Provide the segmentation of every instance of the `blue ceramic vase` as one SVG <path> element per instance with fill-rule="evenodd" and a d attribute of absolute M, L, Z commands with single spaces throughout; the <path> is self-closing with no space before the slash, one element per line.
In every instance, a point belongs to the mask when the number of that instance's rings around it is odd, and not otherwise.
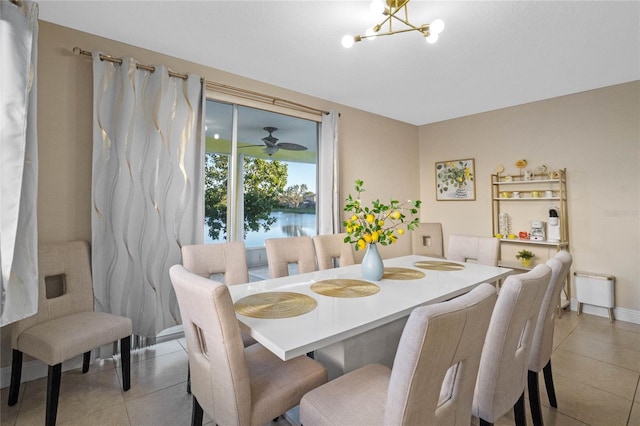
<path fill-rule="evenodd" d="M 382 259 L 378 251 L 376 244 L 367 244 L 367 250 L 361 264 L 362 271 L 362 275 L 364 279 L 372 281 L 378 281 L 382 278 L 384 271 L 384 267 Z"/>

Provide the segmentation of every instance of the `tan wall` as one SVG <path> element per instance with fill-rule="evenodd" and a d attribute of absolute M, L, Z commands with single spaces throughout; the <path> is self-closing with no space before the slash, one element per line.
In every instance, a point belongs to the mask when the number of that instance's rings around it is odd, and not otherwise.
<path fill-rule="evenodd" d="M 256 91 L 326 110 L 334 109 L 340 112 L 340 153 L 341 193 L 346 195 L 353 187 L 354 179 L 365 179 L 367 195 L 381 198 L 416 199 L 419 193 L 418 129 L 414 126 L 307 96 L 143 49 L 41 21 L 39 29 L 38 102 L 39 170 L 38 229 L 40 242 L 54 242 L 78 239 L 91 240 L 90 220 L 92 141 L 92 67 L 90 58 L 73 54 L 72 49 L 76 46 L 88 51 L 98 50 L 116 56 L 130 56 L 145 64 L 164 64 L 176 72 L 198 74 L 212 81 Z M 410 238 L 403 238 L 395 245 L 384 248 L 380 251 L 385 258 L 409 253 L 411 249 Z M 10 326 L 1 329 L 1 367 L 10 365 Z M 392 148 L 395 158 L 386 158 Z"/>
<path fill-rule="evenodd" d="M 531 169 L 543 163 L 552 169 L 567 168 L 570 250 L 574 256 L 574 270 L 612 274 L 616 276 L 616 307 L 640 311 L 640 289 L 638 285 L 640 273 L 640 236 L 639 217 L 640 193 L 640 81 L 628 83 L 424 126 L 420 127 L 421 199 L 425 202 L 421 220 L 443 222 L 445 238 L 452 233 L 491 235 L 490 177 L 498 164 L 504 164 L 507 173 L 516 174 L 515 160 L 522 158 L 527 159 Z M 475 157 L 477 201 L 435 201 L 435 161 Z M 538 262 L 544 261 L 554 250 L 536 252 Z M 536 219 L 548 220 L 543 216 Z"/>

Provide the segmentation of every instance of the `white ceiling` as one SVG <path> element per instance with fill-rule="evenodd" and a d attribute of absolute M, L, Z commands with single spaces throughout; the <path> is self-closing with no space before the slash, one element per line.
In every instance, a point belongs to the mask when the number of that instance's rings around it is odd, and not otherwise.
<path fill-rule="evenodd" d="M 447 26 L 436 44 L 428 45 L 418 33 L 411 32 L 359 43 L 350 49 L 342 48 L 340 41 L 343 35 L 361 33 L 380 20 L 369 15 L 369 1 L 72 1 L 40 0 L 40 19 L 166 54 L 412 124 L 420 125 L 640 79 L 640 1 L 431 1 L 413 0 L 409 5 L 409 19 L 414 24 L 428 23 L 439 17 Z"/>

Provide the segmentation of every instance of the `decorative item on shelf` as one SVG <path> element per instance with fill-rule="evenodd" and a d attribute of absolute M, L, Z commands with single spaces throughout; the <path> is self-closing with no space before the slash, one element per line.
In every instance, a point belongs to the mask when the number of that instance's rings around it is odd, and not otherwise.
<path fill-rule="evenodd" d="M 520 260 L 522 266 L 527 268 L 531 267 L 532 260 L 531 260 L 535 255 L 530 251 L 524 249 L 519 251 L 516 255 L 516 259 Z"/>
<path fill-rule="evenodd" d="M 529 239 L 529 233 L 525 231 L 520 231 L 519 234 L 519 238 L 524 240 Z"/>
<path fill-rule="evenodd" d="M 515 191 L 511 193 L 511 198 L 520 198 L 520 192 L 516 191 Z"/>
<path fill-rule="evenodd" d="M 440 201 L 445 200 L 475 200 L 475 188 L 474 159 L 464 159 L 462 160 L 457 160 L 438 162 L 435 163 L 436 182 L 436 200 Z"/>
<path fill-rule="evenodd" d="M 558 171 L 549 171 L 548 173 L 549 179 L 559 179 L 560 177 L 560 172 Z"/>
<path fill-rule="evenodd" d="M 527 166 L 527 160 L 523 159 L 519 159 L 521 160 L 517 160 L 515 164 L 516 166 L 520 171 L 520 175 L 522 176 L 522 170 L 526 168 Z"/>
<path fill-rule="evenodd" d="M 533 179 L 533 171 L 529 169 L 527 169 L 526 171 L 525 169 L 524 180 L 525 180 L 529 181 Z"/>
<path fill-rule="evenodd" d="M 512 182 L 513 179 L 512 176 L 508 175 L 504 177 L 504 182 Z"/>
<path fill-rule="evenodd" d="M 534 198 L 540 198 L 540 191 L 532 191 L 531 193 L 531 197 Z"/>
<path fill-rule="evenodd" d="M 345 35 L 342 39 L 342 45 L 346 48 L 350 48 L 356 43 L 366 39 L 372 40 L 379 36 L 384 36 L 413 31 L 419 32 L 425 39 L 429 43 L 435 43 L 438 39 L 440 34 L 444 29 L 445 23 L 440 19 L 436 19 L 429 24 L 421 24 L 416 25 L 409 22 L 407 6 L 410 0 L 373 0 L 370 5 L 370 9 L 373 14 L 381 14 L 385 17 L 380 23 L 366 30 L 365 35 Z M 404 28 L 394 30 L 392 23 L 394 20 L 399 22 L 404 25 Z M 380 30 L 387 24 L 387 29 L 384 33 Z"/>
<path fill-rule="evenodd" d="M 547 171 L 547 166 L 543 164 L 543 165 L 538 166 L 536 169 L 536 173 L 540 175 L 544 175 Z"/>
<path fill-rule="evenodd" d="M 511 192 L 505 191 L 504 191 L 500 193 L 500 197 L 503 198 L 510 198 L 511 196 Z"/>
<path fill-rule="evenodd" d="M 385 246 L 395 242 L 399 236 L 403 235 L 405 231 L 400 225 L 406 224 L 406 230 L 413 230 L 418 226 L 420 218 L 416 217 L 422 201 L 417 200 L 401 203 L 397 200 L 392 200 L 387 204 L 383 204 L 377 198 L 370 206 L 363 206 L 360 199 L 361 193 L 365 192 L 363 180 L 355 180 L 355 189 L 357 193 L 355 199 L 350 193 L 346 201 L 344 211 L 353 213 L 351 217 L 343 222 L 347 233 L 344 242 L 355 244 L 355 250 L 368 249 L 362 262 L 362 273 L 364 278 L 373 281 L 379 281 L 382 277 L 384 270 L 382 260 L 378 251 L 377 243 Z"/>
<path fill-rule="evenodd" d="M 510 233 L 511 235 L 511 218 L 509 214 L 504 212 L 499 214 L 499 234 L 502 234 L 497 238 L 507 237 Z"/>

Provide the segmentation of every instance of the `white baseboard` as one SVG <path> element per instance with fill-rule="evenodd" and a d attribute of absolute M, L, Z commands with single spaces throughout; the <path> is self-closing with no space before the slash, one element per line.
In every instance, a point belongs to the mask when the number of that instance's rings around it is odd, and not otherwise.
<path fill-rule="evenodd" d="M 614 306 L 613 311 L 614 320 L 618 320 L 636 324 L 640 324 L 640 311 L 623 308 L 615 307 Z M 604 307 L 586 304 L 582 303 L 582 312 L 585 313 L 608 318 L 609 316 L 608 309 Z M 571 299 L 571 311 L 577 311 L 578 303 L 576 299 Z"/>
<path fill-rule="evenodd" d="M 38 360 L 33 360 L 31 361 L 23 362 L 21 381 L 22 383 L 48 376 L 48 365 L 45 363 Z M 65 371 L 80 368 L 82 367 L 83 359 L 83 355 L 78 356 L 66 361 L 62 365 L 62 371 Z M 0 388 L 8 387 L 10 385 L 11 371 L 11 366 L 0 368 Z"/>
<path fill-rule="evenodd" d="M 48 364 L 35 359 L 23 362 L 21 380 L 22 383 L 48 376 Z M 179 325 L 167 329 L 163 331 L 153 340 L 153 344 L 160 343 L 184 337 L 183 326 Z M 66 371 L 81 368 L 83 363 L 83 355 L 77 356 L 62 363 L 62 371 Z M 11 366 L 0 368 L 0 388 L 8 387 L 10 385 L 11 371 Z M 94 349 L 90 365 L 93 365 L 97 353 L 102 353 L 104 357 L 109 357 L 113 352 L 113 346 L 110 344 L 102 347 Z"/>

